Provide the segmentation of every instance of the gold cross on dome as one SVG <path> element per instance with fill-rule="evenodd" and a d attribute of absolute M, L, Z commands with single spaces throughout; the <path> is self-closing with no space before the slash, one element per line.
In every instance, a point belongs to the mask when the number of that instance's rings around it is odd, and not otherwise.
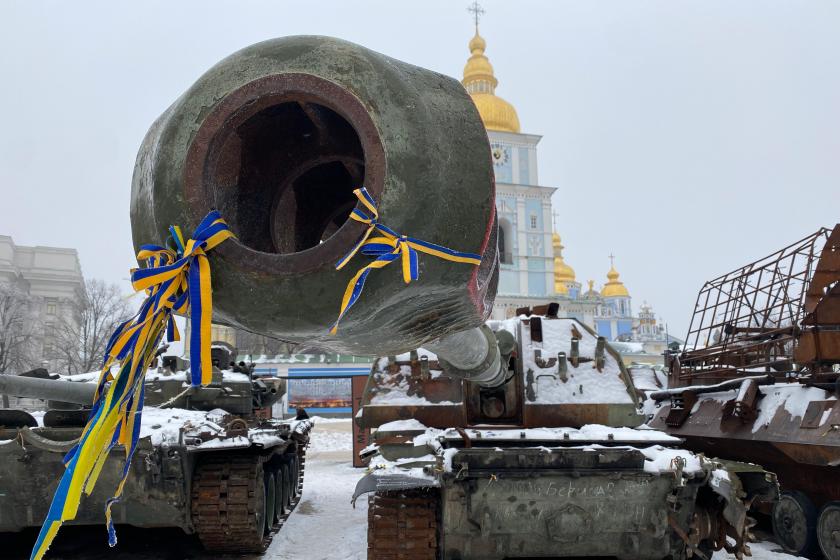
<path fill-rule="evenodd" d="M 468 6 L 467 11 L 473 14 L 475 22 L 476 30 L 478 27 L 480 18 L 485 12 L 485 11 L 478 2 L 477 0 Z"/>
<path fill-rule="evenodd" d="M 611 253 L 609 256 L 609 258 L 611 262 L 611 267 L 614 267 L 614 260 L 615 256 Z"/>

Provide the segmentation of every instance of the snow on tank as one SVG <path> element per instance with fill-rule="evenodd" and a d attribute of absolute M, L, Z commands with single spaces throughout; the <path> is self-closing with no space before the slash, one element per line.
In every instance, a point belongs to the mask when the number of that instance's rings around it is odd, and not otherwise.
<path fill-rule="evenodd" d="M 542 341 L 535 341 L 532 331 L 532 321 L 518 318 L 498 323 L 499 328 L 512 332 L 521 344 L 523 366 L 528 384 L 528 371 L 533 372 L 533 392 L 529 400 L 537 404 L 579 403 L 620 404 L 634 404 L 635 400 L 628 387 L 628 377 L 617 354 L 610 352 L 604 347 L 602 365 L 598 362 L 596 351 L 599 337 L 575 319 L 565 318 L 541 321 Z M 566 356 L 566 373 L 557 370 L 560 352 Z M 578 359 L 573 358 L 573 339 L 577 339 Z"/>

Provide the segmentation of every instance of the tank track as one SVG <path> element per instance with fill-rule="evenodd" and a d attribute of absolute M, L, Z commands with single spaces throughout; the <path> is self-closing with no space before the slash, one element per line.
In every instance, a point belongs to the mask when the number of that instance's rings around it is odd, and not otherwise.
<path fill-rule="evenodd" d="M 264 507 L 260 502 L 260 490 L 263 483 L 264 467 L 271 456 L 255 456 L 226 457 L 222 456 L 211 458 L 197 467 L 193 479 L 191 507 L 192 519 L 195 531 L 207 552 L 223 553 L 264 552 L 277 532 L 289 517 L 290 511 L 280 516 L 280 522 L 261 538 L 262 528 L 256 527 L 264 521 L 255 515 L 258 507 Z M 302 490 L 305 466 L 305 446 L 299 445 L 297 451 L 299 459 L 299 471 L 296 483 L 297 493 L 292 497 L 291 510 L 298 504 Z"/>
<path fill-rule="evenodd" d="M 438 556 L 438 535 L 440 503 L 440 493 L 436 490 L 411 490 L 398 492 L 377 492 L 369 498 L 368 523 L 368 560 L 436 560 Z"/>

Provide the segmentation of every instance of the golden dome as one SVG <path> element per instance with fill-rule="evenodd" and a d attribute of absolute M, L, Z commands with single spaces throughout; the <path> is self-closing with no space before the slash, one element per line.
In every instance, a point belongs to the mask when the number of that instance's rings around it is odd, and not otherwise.
<path fill-rule="evenodd" d="M 517 114 L 513 106 L 503 99 L 492 94 L 476 93 L 471 95 L 485 126 L 489 130 L 520 133 L 520 126 Z"/>
<path fill-rule="evenodd" d="M 601 292 L 602 297 L 629 297 L 630 295 L 623 283 L 619 279 L 619 274 L 612 265 L 611 268 L 607 274 L 608 281 L 604 286 Z"/>
<path fill-rule="evenodd" d="M 493 67 L 484 53 L 486 42 L 478 33 L 478 29 L 469 44 L 471 54 L 464 68 L 462 84 L 471 96 L 487 129 L 509 132 L 520 133 L 520 126 L 518 116 L 513 106 L 503 99 L 495 95 L 495 89 L 498 83 L 494 75 Z"/>
<path fill-rule="evenodd" d="M 575 272 L 573 268 L 564 262 L 562 251 L 564 247 L 561 243 L 561 237 L 555 232 L 552 237 L 553 241 L 552 243 L 554 251 L 554 268 L 555 290 L 558 293 L 567 293 L 565 282 L 575 282 Z M 557 287 L 563 285 L 563 291 Z"/>

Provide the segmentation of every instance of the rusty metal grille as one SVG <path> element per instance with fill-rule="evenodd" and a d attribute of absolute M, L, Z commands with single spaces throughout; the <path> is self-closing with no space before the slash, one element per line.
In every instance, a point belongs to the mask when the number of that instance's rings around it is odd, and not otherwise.
<path fill-rule="evenodd" d="M 683 350 L 680 356 L 679 385 L 685 385 L 694 382 L 715 382 L 758 372 L 769 372 L 781 378 L 789 377 L 794 371 L 793 354 L 797 340 L 797 331 L 805 313 L 803 302 L 813 273 L 831 230 L 824 228 L 768 256 L 707 282 L 699 292 Z"/>

